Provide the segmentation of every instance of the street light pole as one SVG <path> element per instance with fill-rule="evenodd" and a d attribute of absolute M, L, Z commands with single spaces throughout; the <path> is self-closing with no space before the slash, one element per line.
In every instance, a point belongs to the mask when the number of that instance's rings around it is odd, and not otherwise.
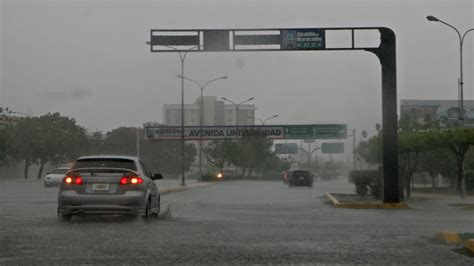
<path fill-rule="evenodd" d="M 439 22 L 446 25 L 451 28 L 455 30 L 459 38 L 460 54 L 460 77 L 458 81 L 458 84 L 460 92 L 460 99 L 458 115 L 459 121 L 462 127 L 464 124 L 464 104 L 463 87 L 464 83 L 463 76 L 463 46 L 465 39 L 465 38 L 469 32 L 474 31 L 474 27 L 468 30 L 463 34 L 455 27 L 442 20 L 439 19 L 433 16 L 426 16 L 427 20 L 430 21 L 435 22 Z"/>
<path fill-rule="evenodd" d="M 228 78 L 228 76 L 224 76 L 207 81 L 207 82 L 202 85 L 198 82 L 192 79 L 184 77 L 185 76 L 179 75 L 177 76 L 183 80 L 185 79 L 196 84 L 200 89 L 201 94 L 200 97 L 200 124 L 199 145 L 199 175 L 198 179 L 199 181 L 202 175 L 202 140 L 203 120 L 203 92 L 206 86 L 215 81 Z"/>
<path fill-rule="evenodd" d="M 172 46 L 166 45 L 160 45 L 166 47 L 167 47 L 174 50 L 177 50 L 180 58 L 181 64 L 181 119 L 181 185 L 182 187 L 186 186 L 185 181 L 185 144 L 184 121 L 184 64 L 187 53 L 192 50 L 201 47 L 199 46 L 195 46 L 191 47 L 185 51 L 184 52 L 184 53 L 180 51 L 176 48 Z M 150 41 L 146 42 L 147 45 L 151 45 Z"/>
<path fill-rule="evenodd" d="M 240 125 L 239 124 L 239 109 L 240 105 L 251 101 L 254 100 L 254 97 L 252 97 L 248 99 L 238 103 L 235 102 L 226 98 L 227 97 L 221 97 L 222 100 L 229 102 L 235 105 L 236 107 L 236 126 Z"/>

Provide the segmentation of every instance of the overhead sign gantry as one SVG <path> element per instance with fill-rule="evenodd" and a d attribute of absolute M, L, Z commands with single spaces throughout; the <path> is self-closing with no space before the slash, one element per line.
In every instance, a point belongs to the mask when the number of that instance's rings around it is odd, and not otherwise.
<path fill-rule="evenodd" d="M 384 27 L 342 27 L 340 28 L 296 28 L 250 29 L 154 29 L 150 30 L 150 52 L 222 52 L 231 51 L 238 52 L 261 51 L 343 51 L 358 50 L 371 52 L 377 56 L 380 61 L 382 70 L 382 107 L 383 143 L 384 203 L 400 203 L 398 167 L 397 122 L 396 39 L 395 34 L 391 29 Z M 335 32 L 345 32 L 349 37 L 349 42 L 342 46 L 328 46 L 327 35 Z M 358 45 L 358 36 L 371 31 L 379 32 L 380 40 L 379 45 Z"/>

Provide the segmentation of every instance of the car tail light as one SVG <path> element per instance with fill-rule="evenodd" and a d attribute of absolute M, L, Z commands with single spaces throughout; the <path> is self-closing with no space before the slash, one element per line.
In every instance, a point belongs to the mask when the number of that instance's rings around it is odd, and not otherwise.
<path fill-rule="evenodd" d="M 82 185 L 83 183 L 83 178 L 80 176 L 66 176 L 63 180 L 64 183 L 69 184 Z"/>
<path fill-rule="evenodd" d="M 123 176 L 120 180 L 120 185 L 133 184 L 139 184 L 143 183 L 143 179 L 141 177 L 137 176 Z"/>

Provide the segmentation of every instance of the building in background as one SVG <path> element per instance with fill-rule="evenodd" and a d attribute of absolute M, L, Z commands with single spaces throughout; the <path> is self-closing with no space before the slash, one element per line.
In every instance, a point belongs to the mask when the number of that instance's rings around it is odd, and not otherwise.
<path fill-rule="evenodd" d="M 216 96 L 203 96 L 203 126 L 226 125 L 236 125 L 236 106 L 231 104 L 225 104 L 225 101 L 218 100 Z M 163 106 L 163 125 L 176 126 L 181 125 L 181 104 L 167 104 Z M 184 124 L 187 126 L 200 126 L 200 104 L 201 99 L 199 96 L 193 104 L 184 104 L 184 113 L 185 119 Z M 238 117 L 239 121 L 238 125 L 254 125 L 254 119 L 256 107 L 252 104 L 244 104 L 239 107 L 239 113 Z"/>
<path fill-rule="evenodd" d="M 443 126 L 447 126 L 457 124 L 459 121 L 459 100 L 424 100 L 402 99 L 400 103 L 400 118 L 408 115 L 415 119 L 418 123 L 423 124 L 433 120 L 439 120 Z M 464 100 L 464 124 L 470 126 L 474 126 L 474 100 Z"/>
<path fill-rule="evenodd" d="M 20 120 L 29 115 L 24 113 L 11 111 L 8 107 L 4 108 L 5 107 L 0 107 L 0 129 L 10 126 L 16 125 Z"/>

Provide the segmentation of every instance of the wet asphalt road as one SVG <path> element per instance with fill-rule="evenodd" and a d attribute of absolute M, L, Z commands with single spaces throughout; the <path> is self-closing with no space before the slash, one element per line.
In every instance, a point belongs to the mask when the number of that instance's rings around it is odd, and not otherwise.
<path fill-rule="evenodd" d="M 59 223 L 56 218 L 55 189 L 44 189 L 38 185 L 1 183 L 0 196 L 0 265 L 19 264 L 163 264 L 247 264 L 262 263 L 301 264 L 394 264 L 411 265 L 415 264 L 474 265 L 474 258 L 457 253 L 456 248 L 434 242 L 431 238 L 435 232 L 444 229 L 473 230 L 474 213 L 469 211 L 449 210 L 443 212 L 434 210 L 359 210 L 337 209 L 330 207 L 322 197 L 326 191 L 352 191 L 346 181 L 315 183 L 314 188 L 289 188 L 278 182 L 243 182 L 227 182 L 164 196 L 162 202 L 170 207 L 172 217 L 147 222 L 126 217 L 74 217 L 70 223 Z M 24 198 L 24 193 L 29 190 L 32 196 Z"/>

